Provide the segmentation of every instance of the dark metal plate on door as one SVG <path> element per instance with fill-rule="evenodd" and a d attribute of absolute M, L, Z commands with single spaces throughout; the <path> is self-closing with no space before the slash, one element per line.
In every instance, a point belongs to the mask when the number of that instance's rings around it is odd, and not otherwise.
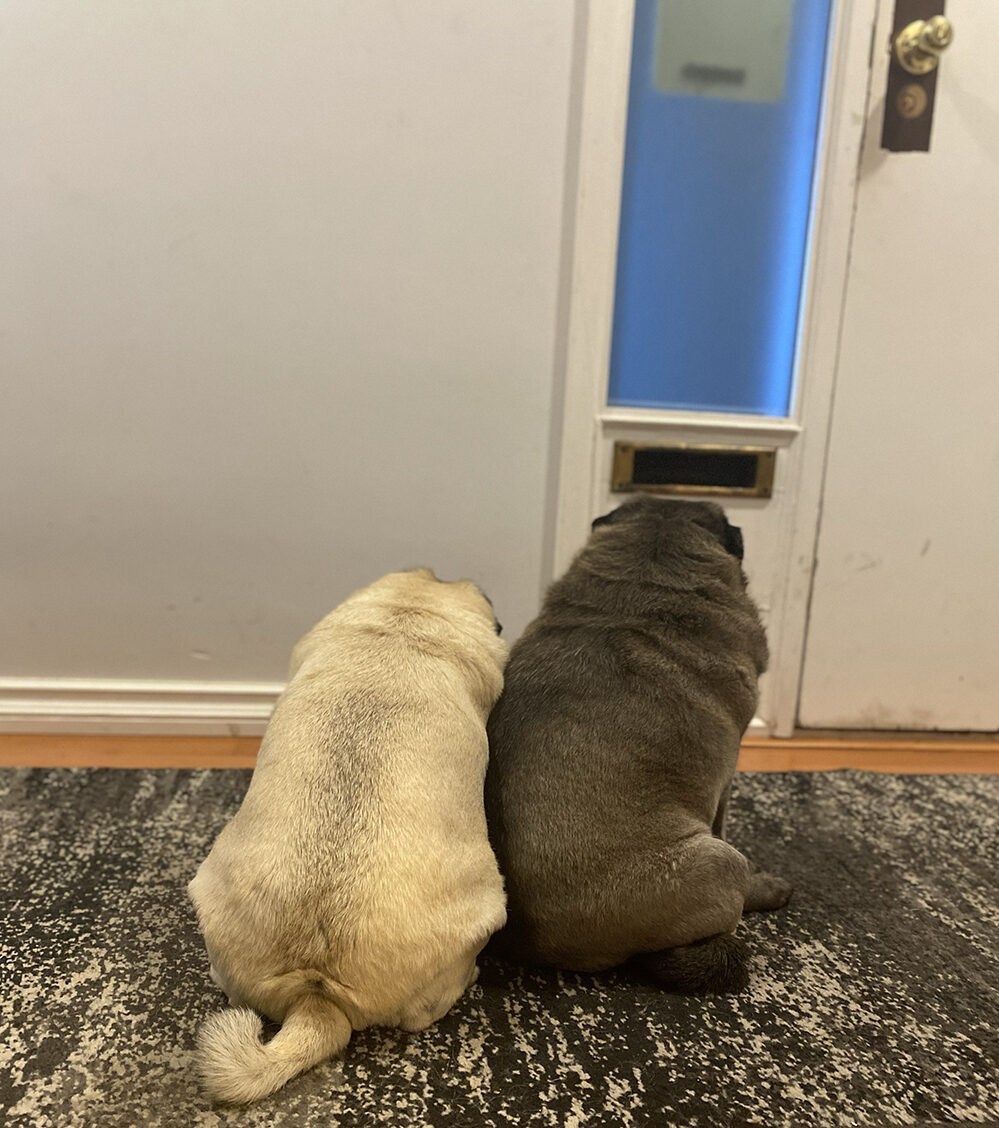
<path fill-rule="evenodd" d="M 881 147 L 892 152 L 929 150 L 939 56 L 950 44 L 953 33 L 950 23 L 944 16 L 944 0 L 897 0 L 889 49 L 891 53 Z"/>

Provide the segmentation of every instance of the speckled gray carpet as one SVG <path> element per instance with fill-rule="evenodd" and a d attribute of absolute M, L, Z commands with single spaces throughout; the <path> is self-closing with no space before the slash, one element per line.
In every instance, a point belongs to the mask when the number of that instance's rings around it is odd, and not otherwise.
<path fill-rule="evenodd" d="M 798 890 L 788 910 L 749 918 L 743 927 L 754 954 L 754 980 L 747 995 L 703 1000 L 672 997 L 618 973 L 597 977 L 522 970 L 487 959 L 479 983 L 437 1026 L 419 1036 L 375 1029 L 355 1035 L 343 1062 L 328 1062 L 247 1111 L 212 1109 L 195 1088 L 191 1048 L 199 1020 L 224 1002 L 212 985 L 184 886 L 244 791 L 250 773 L 215 771 L 8 770 L 0 772 L 3 892 L 0 1099 L 9 1127 L 163 1128 L 223 1125 L 268 1126 L 617 1126 L 859 1125 L 999 1121 L 999 889 L 999 777 L 900 777 L 842 773 L 740 776 L 730 818 L 730 838 L 760 863 L 791 878 Z"/>

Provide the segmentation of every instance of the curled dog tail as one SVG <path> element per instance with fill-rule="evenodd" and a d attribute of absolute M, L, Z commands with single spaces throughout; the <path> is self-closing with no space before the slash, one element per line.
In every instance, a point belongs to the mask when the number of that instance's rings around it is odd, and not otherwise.
<path fill-rule="evenodd" d="M 244 1103 L 260 1099 L 279 1088 L 298 1074 L 344 1049 L 350 1040 L 352 1028 L 348 1019 L 331 998 L 308 993 L 293 1003 L 279 1032 L 268 1043 L 261 1040 L 263 1025 L 259 1015 L 247 1008 L 229 1009 L 209 1017 L 198 1033 L 199 1070 L 204 1089 L 215 1100 L 228 1103 Z"/>
<path fill-rule="evenodd" d="M 639 956 L 637 962 L 658 984 L 667 990 L 683 994 L 728 994 L 743 990 L 749 984 L 748 951 L 744 941 L 730 933 L 722 933 L 691 944 Z"/>

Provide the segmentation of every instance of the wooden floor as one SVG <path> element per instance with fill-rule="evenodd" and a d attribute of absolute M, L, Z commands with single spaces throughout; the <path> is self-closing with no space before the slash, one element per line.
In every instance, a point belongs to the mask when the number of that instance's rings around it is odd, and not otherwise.
<path fill-rule="evenodd" d="M 789 739 L 746 738 L 738 764 L 743 771 L 816 771 L 850 768 L 881 772 L 933 774 L 940 773 L 999 773 L 999 736 L 802 732 Z M 71 735 L 0 735 L 0 766 L 37 767 L 196 768 L 252 768 L 259 745 L 258 738 Z"/>

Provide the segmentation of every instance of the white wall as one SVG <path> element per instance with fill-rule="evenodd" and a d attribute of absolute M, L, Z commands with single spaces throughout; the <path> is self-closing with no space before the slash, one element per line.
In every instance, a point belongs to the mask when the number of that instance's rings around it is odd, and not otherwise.
<path fill-rule="evenodd" d="M 572 0 L 335 0 L 92 0 L 86 4 L 9 0 L 0 9 L 0 361 L 3 369 L 0 675 L 11 677 L 235 681 L 280 680 L 293 639 L 356 586 L 397 567 L 426 562 L 445 577 L 472 576 L 488 589 L 511 636 L 533 615 L 542 586 L 548 464 L 574 15 Z"/>

